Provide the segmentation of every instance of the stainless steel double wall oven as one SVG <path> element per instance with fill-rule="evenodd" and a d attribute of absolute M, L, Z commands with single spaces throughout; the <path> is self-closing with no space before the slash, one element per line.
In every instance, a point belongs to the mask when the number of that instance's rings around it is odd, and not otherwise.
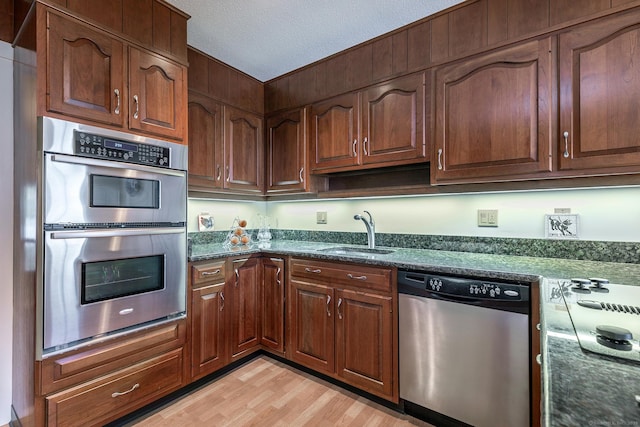
<path fill-rule="evenodd" d="M 46 117 L 42 117 L 39 122 L 42 147 L 43 231 L 42 269 L 44 277 L 41 297 L 42 331 L 42 351 L 46 354 L 106 335 L 184 315 L 186 303 L 186 249 L 187 147 L 179 144 Z"/>

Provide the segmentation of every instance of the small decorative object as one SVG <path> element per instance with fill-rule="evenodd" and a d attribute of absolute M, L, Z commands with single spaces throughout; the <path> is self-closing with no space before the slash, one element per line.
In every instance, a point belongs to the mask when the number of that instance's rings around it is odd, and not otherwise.
<path fill-rule="evenodd" d="M 259 242 L 264 243 L 270 242 L 272 235 L 270 231 L 270 227 L 269 218 L 263 215 L 259 215 L 259 229 L 257 237 Z"/>
<path fill-rule="evenodd" d="M 227 236 L 224 245 L 232 248 L 244 245 L 249 245 L 251 242 L 251 237 L 246 231 L 247 221 L 235 218 L 230 231 Z"/>
<path fill-rule="evenodd" d="M 554 214 L 552 215 L 545 215 L 545 235 L 547 238 L 570 239 L 578 239 L 578 214 Z"/>
<path fill-rule="evenodd" d="M 199 231 L 213 231 L 214 229 L 214 220 L 212 216 L 208 213 L 201 213 L 198 217 L 198 227 Z"/>

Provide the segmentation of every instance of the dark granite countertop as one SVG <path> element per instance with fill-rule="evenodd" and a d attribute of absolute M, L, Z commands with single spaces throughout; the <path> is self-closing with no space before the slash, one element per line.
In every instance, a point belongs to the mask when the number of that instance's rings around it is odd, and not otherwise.
<path fill-rule="evenodd" d="M 527 282 L 541 280 L 541 307 L 543 402 L 543 426 L 640 426 L 640 408 L 634 399 L 640 392 L 640 366 L 632 363 L 621 363 L 583 352 L 580 348 L 574 333 L 570 318 L 561 298 L 553 289 L 558 287 L 558 279 L 597 277 L 604 277 L 617 284 L 640 285 L 640 264 L 591 261 L 523 256 L 487 254 L 421 249 L 391 248 L 395 251 L 390 254 L 361 256 L 333 255 L 318 251 L 326 248 L 345 245 L 330 243 L 280 240 L 272 242 L 262 249 L 255 244 L 249 247 L 226 248 L 221 243 L 193 244 L 190 262 L 263 252 L 276 255 L 286 255 L 373 265 L 425 270 L 429 272 Z"/>

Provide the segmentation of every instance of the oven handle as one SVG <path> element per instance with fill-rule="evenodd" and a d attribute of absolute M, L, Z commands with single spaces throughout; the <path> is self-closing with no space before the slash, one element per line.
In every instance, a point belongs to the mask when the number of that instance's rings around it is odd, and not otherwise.
<path fill-rule="evenodd" d="M 50 237 L 52 239 L 68 239 L 87 238 L 110 237 L 118 237 L 135 236 L 152 235 L 175 234 L 185 233 L 184 227 L 162 227 L 160 228 L 136 228 L 114 229 L 81 230 L 68 230 L 51 232 Z"/>
<path fill-rule="evenodd" d="M 171 176 L 184 177 L 185 173 L 182 171 L 167 169 L 164 168 L 113 161 L 71 156 L 60 154 L 51 154 L 51 160 L 55 162 L 74 164 L 86 166 L 96 166 L 117 169 L 134 170 L 144 172 Z"/>

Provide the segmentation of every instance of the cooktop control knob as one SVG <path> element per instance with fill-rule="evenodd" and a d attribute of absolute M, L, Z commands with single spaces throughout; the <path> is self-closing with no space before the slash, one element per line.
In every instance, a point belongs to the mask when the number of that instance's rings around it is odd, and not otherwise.
<path fill-rule="evenodd" d="M 588 286 L 592 283 L 591 280 L 584 279 L 578 278 L 572 278 L 571 280 L 571 284 L 573 285 L 571 289 L 575 292 L 582 293 L 590 293 Z"/>
<path fill-rule="evenodd" d="M 633 338 L 632 332 L 624 328 L 608 325 L 598 325 L 596 328 L 596 341 L 600 344 L 606 347 L 617 350 L 626 351 L 632 350 L 632 345 L 631 341 Z"/>
<path fill-rule="evenodd" d="M 608 279 L 600 278 L 590 278 L 591 284 L 592 282 L 591 290 L 599 292 L 608 292 L 609 290 L 604 285 L 610 284 Z"/>

